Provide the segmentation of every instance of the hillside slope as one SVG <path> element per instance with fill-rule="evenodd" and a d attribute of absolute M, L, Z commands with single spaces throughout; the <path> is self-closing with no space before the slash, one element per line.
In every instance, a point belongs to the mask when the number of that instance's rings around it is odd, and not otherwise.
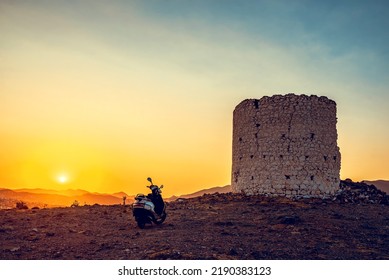
<path fill-rule="evenodd" d="M 168 204 L 168 217 L 164 224 L 157 226 L 148 226 L 143 230 L 137 228 L 129 206 L 87 206 L 71 208 L 55 208 L 35 210 L 0 210 L 0 259 L 176 259 L 389 259 L 389 206 L 383 204 L 361 203 L 346 203 L 339 201 L 312 199 L 295 201 L 283 198 L 272 198 L 257 196 L 246 197 L 241 194 L 228 194 L 207 195 L 190 199 L 182 199 Z"/>

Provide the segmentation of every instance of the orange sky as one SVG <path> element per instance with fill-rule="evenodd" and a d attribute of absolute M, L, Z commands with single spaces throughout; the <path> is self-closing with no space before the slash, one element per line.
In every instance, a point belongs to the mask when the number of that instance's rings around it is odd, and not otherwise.
<path fill-rule="evenodd" d="M 268 5 L 268 13 L 258 16 L 262 10 L 242 7 L 238 10 L 226 5 L 191 3 L 196 7 L 188 7 L 177 3 L 170 8 L 140 1 L 110 5 L 104 2 L 82 3 L 73 6 L 64 1 L 53 2 L 0 2 L 0 171 L 0 187 L 18 188 L 37 187 L 62 189 L 80 188 L 92 191 L 109 193 L 124 191 L 130 194 L 146 191 L 147 177 L 152 176 L 156 184 L 165 184 L 164 195 L 191 193 L 200 189 L 229 184 L 231 165 L 232 112 L 235 106 L 244 99 L 289 92 L 325 95 L 338 103 L 338 130 L 342 161 L 341 177 L 357 180 L 389 179 L 388 161 L 389 157 L 387 122 L 389 118 L 387 54 L 379 49 L 379 44 L 365 45 L 372 39 L 367 29 L 356 36 L 347 24 L 348 18 L 334 16 L 321 24 L 321 28 L 303 21 L 285 7 Z M 328 29 L 340 38 L 330 38 L 325 36 Z M 378 18 L 374 31 L 382 28 Z M 361 6 L 362 13 L 370 13 L 369 9 Z M 385 27 L 380 34 L 384 41 L 386 32 Z M 281 17 L 269 17 L 271 11 Z M 358 41 L 361 36 L 366 38 L 363 44 Z M 238 12 L 245 17 L 236 17 Z M 204 13 L 213 9 L 215 13 Z M 319 11 L 312 8 L 312 14 Z"/>

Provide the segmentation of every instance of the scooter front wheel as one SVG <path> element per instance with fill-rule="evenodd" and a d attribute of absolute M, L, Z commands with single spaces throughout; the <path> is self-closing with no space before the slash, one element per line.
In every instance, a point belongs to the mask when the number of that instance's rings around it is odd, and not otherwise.
<path fill-rule="evenodd" d="M 145 222 L 143 221 L 137 221 L 137 224 L 140 229 L 144 229 L 145 227 Z"/>
<path fill-rule="evenodd" d="M 155 222 L 157 224 L 162 224 L 165 220 L 167 216 L 167 213 L 165 212 L 163 212 L 161 216 L 159 217 L 161 218 L 156 219 Z"/>

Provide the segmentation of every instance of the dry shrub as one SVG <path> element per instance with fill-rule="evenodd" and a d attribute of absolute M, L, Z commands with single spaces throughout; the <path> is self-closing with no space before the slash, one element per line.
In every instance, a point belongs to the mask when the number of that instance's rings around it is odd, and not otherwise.
<path fill-rule="evenodd" d="M 28 209 L 28 207 L 25 202 L 21 201 L 20 201 L 16 203 L 16 209 Z"/>

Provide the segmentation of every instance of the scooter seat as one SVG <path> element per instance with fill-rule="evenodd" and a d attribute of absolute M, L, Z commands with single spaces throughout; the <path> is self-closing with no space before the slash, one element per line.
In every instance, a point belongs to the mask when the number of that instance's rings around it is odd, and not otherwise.
<path fill-rule="evenodd" d="M 140 200 L 147 199 L 147 197 L 143 194 L 137 194 L 135 198 L 136 200 Z"/>

